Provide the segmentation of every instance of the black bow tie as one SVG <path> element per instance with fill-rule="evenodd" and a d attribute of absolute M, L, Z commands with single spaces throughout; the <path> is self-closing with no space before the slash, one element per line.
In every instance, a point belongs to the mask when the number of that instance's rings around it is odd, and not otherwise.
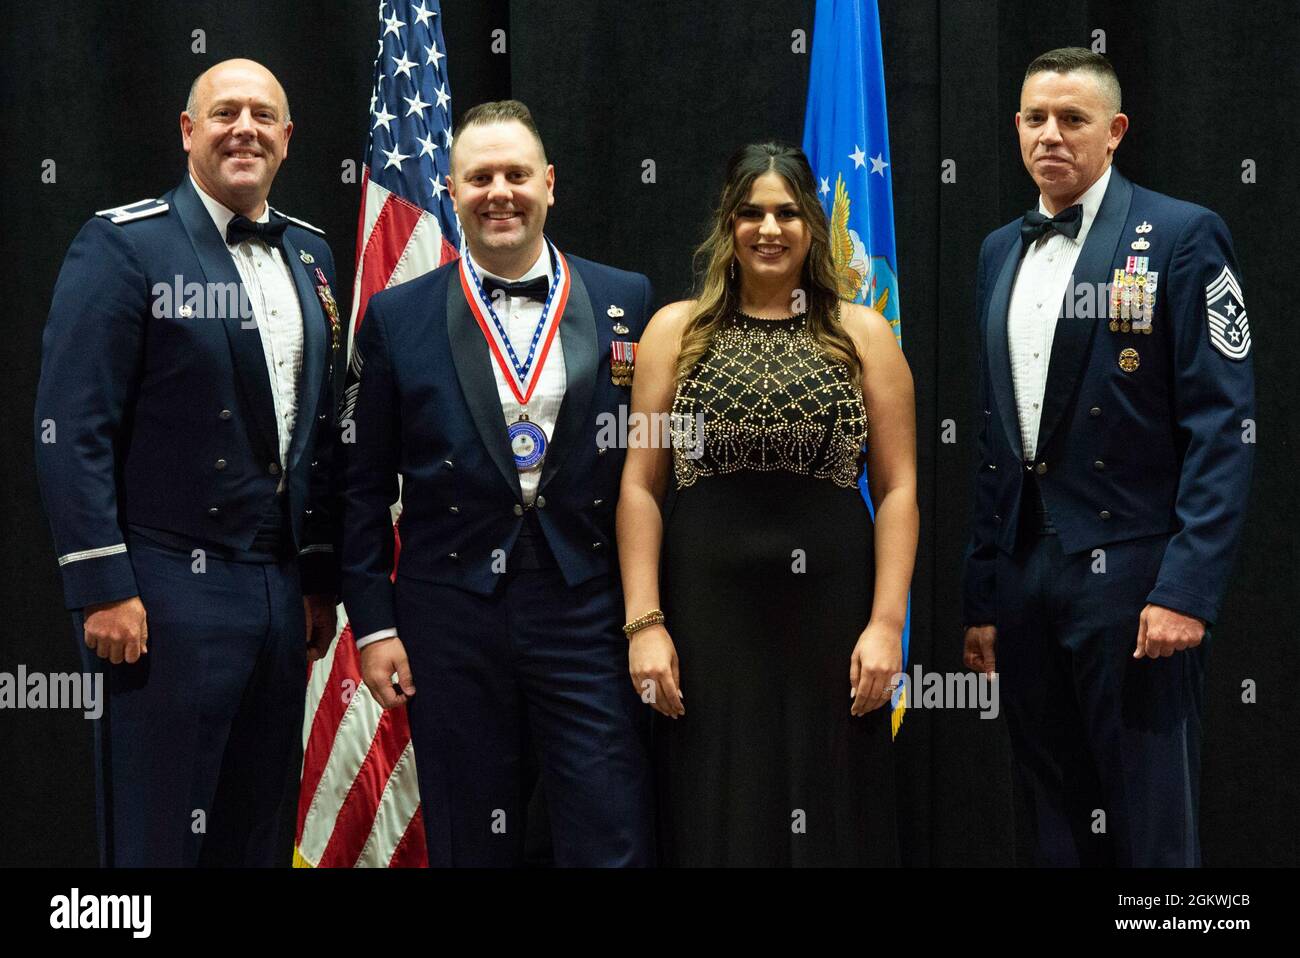
<path fill-rule="evenodd" d="M 288 223 L 286 219 L 273 219 L 264 223 L 253 222 L 243 215 L 235 215 L 227 226 L 226 241 L 228 245 L 233 245 L 246 239 L 260 239 L 268 245 L 283 249 L 282 238 Z"/>
<path fill-rule="evenodd" d="M 1083 209 L 1081 204 L 1076 204 L 1051 217 L 1047 217 L 1035 209 L 1025 212 L 1020 229 L 1022 242 L 1026 247 L 1052 230 L 1070 238 L 1076 238 L 1081 230 Z"/>
<path fill-rule="evenodd" d="M 495 299 L 495 295 L 498 290 L 503 291 L 506 296 L 513 296 L 533 299 L 541 302 L 545 302 L 549 289 L 549 280 L 544 274 L 530 280 L 504 283 L 488 276 L 483 276 L 483 288 L 489 299 Z"/>

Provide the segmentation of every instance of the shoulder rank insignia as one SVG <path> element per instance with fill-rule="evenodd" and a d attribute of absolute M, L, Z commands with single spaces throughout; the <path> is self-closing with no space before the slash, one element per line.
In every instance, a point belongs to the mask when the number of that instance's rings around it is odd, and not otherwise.
<path fill-rule="evenodd" d="M 95 215 L 101 217 L 105 217 L 115 224 L 121 224 L 161 214 L 169 209 L 169 204 L 151 198 L 108 209 L 97 211 Z"/>
<path fill-rule="evenodd" d="M 1225 356 L 1235 360 L 1242 360 L 1248 355 L 1251 343 L 1246 309 L 1239 282 L 1226 264 L 1220 273 L 1206 288 L 1206 306 L 1210 340 L 1213 346 Z"/>
<path fill-rule="evenodd" d="M 305 221 L 284 213 L 274 208 L 270 208 L 272 212 L 288 220 L 292 223 L 315 233 L 321 236 L 326 236 L 325 231 Z"/>

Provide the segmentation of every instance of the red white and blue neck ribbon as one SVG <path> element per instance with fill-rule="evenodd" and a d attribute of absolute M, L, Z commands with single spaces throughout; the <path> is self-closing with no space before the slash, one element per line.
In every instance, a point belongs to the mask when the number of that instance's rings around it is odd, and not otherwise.
<path fill-rule="evenodd" d="M 462 252 L 459 261 L 459 277 L 467 303 L 487 341 L 491 353 L 520 406 L 527 404 L 539 379 L 567 303 L 571 282 L 566 260 L 549 239 L 543 237 L 552 259 L 554 272 L 540 318 L 531 339 L 527 354 L 521 361 L 508 336 L 503 323 L 496 313 L 470 258 Z"/>

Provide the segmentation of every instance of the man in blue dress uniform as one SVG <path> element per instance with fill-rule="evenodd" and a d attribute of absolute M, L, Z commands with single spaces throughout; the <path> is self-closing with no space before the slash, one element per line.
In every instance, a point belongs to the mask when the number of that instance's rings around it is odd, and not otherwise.
<path fill-rule="evenodd" d="M 331 479 L 335 369 L 341 354 L 332 257 L 319 229 L 272 210 L 265 201 L 293 131 L 285 93 L 272 74 L 251 60 L 228 60 L 197 78 L 180 122 L 189 173 L 170 194 L 100 212 L 83 227 L 65 257 L 47 322 L 35 414 L 37 464 L 42 492 L 86 669 L 106 670 L 109 704 L 95 730 L 96 784 L 101 863 L 108 866 L 283 865 L 291 863 L 307 659 L 323 654 L 335 632 L 337 488 Z"/>
<path fill-rule="evenodd" d="M 1041 191 L 1038 207 L 987 236 L 980 251 L 978 281 L 982 416 L 973 534 L 966 564 L 964 607 L 966 664 L 1001 677 L 1021 798 L 1028 813 L 1036 863 L 1051 865 L 1192 866 L 1200 863 L 1197 813 L 1203 674 L 1211 626 L 1217 617 L 1245 515 L 1254 450 L 1254 386 L 1246 308 L 1229 232 L 1210 210 L 1135 186 L 1111 166 L 1127 125 L 1115 72 L 1103 56 L 1069 47 L 1042 55 L 1027 70 L 1016 121 L 1024 164 Z"/>
<path fill-rule="evenodd" d="M 562 253 L 542 234 L 555 178 L 528 108 L 514 100 L 475 106 L 460 121 L 448 184 L 466 241 L 460 260 L 372 297 L 360 325 L 341 416 L 345 470 L 342 595 L 361 650 L 362 678 L 384 707 L 408 704 L 430 865 L 517 865 L 523 862 L 530 749 L 537 750 L 556 864 L 605 866 L 651 863 L 648 765 L 641 704 L 630 686 L 613 527 L 624 447 L 600 431 L 629 402 L 635 342 L 652 310 L 648 279 Z M 397 499 L 402 476 L 401 555 L 394 583 L 391 506 Z"/>

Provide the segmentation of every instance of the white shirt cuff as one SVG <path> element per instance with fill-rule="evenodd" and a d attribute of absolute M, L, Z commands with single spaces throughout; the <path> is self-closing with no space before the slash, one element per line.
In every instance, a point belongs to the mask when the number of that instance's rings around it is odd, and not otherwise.
<path fill-rule="evenodd" d="M 379 640 L 391 637 L 396 637 L 398 633 L 396 628 L 388 628 L 372 632 L 354 641 L 359 652 L 366 645 Z"/>

